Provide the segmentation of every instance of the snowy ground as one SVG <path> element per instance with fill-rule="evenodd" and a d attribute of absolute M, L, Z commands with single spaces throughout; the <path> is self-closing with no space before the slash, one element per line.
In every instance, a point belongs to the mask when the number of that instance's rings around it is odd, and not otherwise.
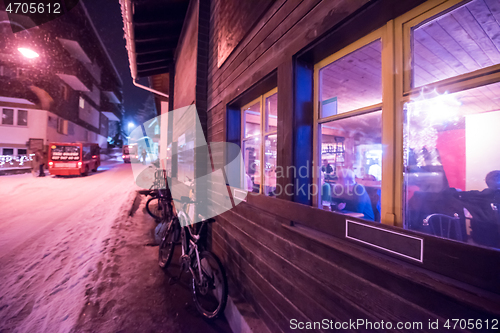
<path fill-rule="evenodd" d="M 135 196 L 136 187 L 129 164 L 107 164 L 100 167 L 99 171 L 87 177 L 61 178 L 50 177 L 34 178 L 31 174 L 0 176 L 0 272 L 0 332 L 68 332 L 75 326 L 84 304 L 86 288 L 97 271 L 99 259 L 107 245 L 107 237 L 115 220 L 127 217 L 131 202 Z"/>
<path fill-rule="evenodd" d="M 189 275 L 185 273 L 184 280 L 174 285 L 168 285 L 169 277 L 158 268 L 157 261 L 158 246 L 154 246 L 153 233 L 156 223 L 145 211 L 145 198 L 137 195 L 130 164 L 113 164 L 106 162 L 98 172 L 87 177 L 61 178 L 50 177 L 35 178 L 30 174 L 6 176 L 0 176 L 0 298 L 0 333 L 15 332 L 187 332 L 230 332 L 227 322 L 223 318 L 212 322 L 205 321 L 196 311 L 191 296 Z M 176 276 L 179 269 L 178 261 L 174 258 L 169 272 Z M 133 201 L 135 214 L 129 217 Z"/>
<path fill-rule="evenodd" d="M 154 243 L 154 230 L 156 223 L 147 213 L 145 209 L 146 197 L 139 196 L 132 215 L 127 218 L 115 220 L 109 235 L 109 242 L 102 255 L 92 282 L 87 286 L 85 307 L 80 316 L 75 332 L 149 332 L 153 333 L 174 332 L 226 333 L 231 331 L 224 317 L 213 321 L 206 321 L 197 311 L 193 302 L 191 292 L 191 276 L 186 273 L 180 281 L 172 285 L 168 282 L 171 276 L 178 276 L 179 268 L 180 247 L 176 247 L 176 253 L 166 275 L 157 265 L 158 247 Z"/>

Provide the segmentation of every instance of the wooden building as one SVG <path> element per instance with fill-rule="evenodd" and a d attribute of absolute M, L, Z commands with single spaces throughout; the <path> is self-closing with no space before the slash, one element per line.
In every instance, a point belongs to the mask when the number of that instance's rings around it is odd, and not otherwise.
<path fill-rule="evenodd" d="M 294 330 L 293 323 L 320 322 L 327 318 L 341 323 L 359 319 L 393 323 L 392 330 L 432 331 L 429 325 L 437 321 L 441 331 L 454 319 L 463 319 L 461 329 L 480 328 L 475 324 L 490 325 L 500 317 L 500 218 L 498 214 L 500 156 L 496 147 L 500 117 L 500 3 L 495 0 L 372 0 L 259 0 L 121 1 L 133 77 L 150 77 L 151 88 L 167 93 L 161 112 L 186 106 L 195 103 L 208 142 L 232 142 L 241 146 L 246 172 L 244 185 L 250 192 L 245 201 L 218 217 L 209 234 L 213 251 L 221 257 L 234 288 L 230 294 L 240 294 L 272 332 Z M 420 323 L 424 326 L 397 326 L 398 322 Z"/>

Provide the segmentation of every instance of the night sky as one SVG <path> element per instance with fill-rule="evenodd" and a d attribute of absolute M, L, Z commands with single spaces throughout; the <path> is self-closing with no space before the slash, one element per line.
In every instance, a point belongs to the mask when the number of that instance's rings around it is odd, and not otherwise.
<path fill-rule="evenodd" d="M 150 93 L 133 85 L 129 67 L 128 55 L 126 50 L 123 29 L 123 24 L 120 5 L 118 0 L 85 0 L 83 1 L 100 36 L 123 81 L 123 90 L 125 114 L 123 123 L 127 124 L 130 119 L 143 104 Z M 139 83 L 148 86 L 148 79 L 140 79 Z"/>

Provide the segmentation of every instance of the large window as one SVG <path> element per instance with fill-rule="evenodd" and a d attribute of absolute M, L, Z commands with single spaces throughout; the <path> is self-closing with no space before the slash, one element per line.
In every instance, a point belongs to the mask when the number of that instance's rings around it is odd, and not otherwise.
<path fill-rule="evenodd" d="M 444 12 L 447 8 L 440 8 L 444 14 L 432 10 L 423 13 L 404 24 L 406 52 L 405 63 L 412 66 L 405 73 L 405 82 L 410 82 L 407 95 L 401 97 L 404 104 L 404 195 L 403 202 L 404 227 L 437 236 L 478 245 L 500 248 L 500 151 L 494 147 L 500 140 L 499 128 L 500 124 L 500 76 L 498 72 L 500 61 L 500 42 L 498 38 L 500 26 L 497 14 L 500 7 L 497 1 L 473 0 Z"/>
<path fill-rule="evenodd" d="M 275 196 L 276 186 L 277 139 L 277 88 L 256 99 L 242 108 L 242 148 L 245 167 L 244 183 L 247 190 L 254 193 L 263 193 L 267 196 Z"/>
<path fill-rule="evenodd" d="M 317 143 L 316 165 L 321 166 L 316 175 L 319 192 L 317 203 L 320 207 L 346 215 L 373 221 L 380 221 L 381 202 L 382 130 L 382 82 L 381 41 L 375 34 L 362 41 L 363 45 L 354 50 L 343 50 L 316 65 L 317 87 L 319 106 L 317 114 Z"/>

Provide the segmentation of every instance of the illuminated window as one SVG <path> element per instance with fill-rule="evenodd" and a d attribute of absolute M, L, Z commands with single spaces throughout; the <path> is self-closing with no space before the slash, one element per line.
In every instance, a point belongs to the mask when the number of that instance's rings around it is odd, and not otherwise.
<path fill-rule="evenodd" d="M 79 101 L 79 107 L 82 109 L 86 108 L 85 107 L 85 101 L 82 96 L 81 98 L 80 96 Z"/>
<path fill-rule="evenodd" d="M 243 129 L 242 132 L 242 145 L 243 157 L 245 164 L 245 177 L 244 181 L 245 187 L 248 191 L 258 193 L 263 193 L 267 196 L 275 196 L 276 186 L 277 141 L 277 89 L 274 89 L 258 98 L 242 108 Z"/>
<path fill-rule="evenodd" d="M 318 182 L 318 205 L 324 209 L 336 211 L 342 214 L 374 221 L 380 221 L 382 169 L 382 93 L 381 52 L 382 44 L 379 38 L 347 54 L 335 54 L 321 62 L 315 67 L 319 77 L 318 96 L 318 150 L 317 163 L 320 167 L 316 174 Z"/>
<path fill-rule="evenodd" d="M 405 55 L 404 63 L 412 66 L 405 73 L 405 82 L 410 83 L 409 95 L 400 97 L 404 105 L 403 152 L 404 164 L 404 191 L 403 195 L 404 227 L 436 236 L 477 245 L 500 248 L 500 172 L 500 153 L 495 147 L 500 138 L 498 128 L 500 124 L 500 79 L 495 72 L 500 62 L 500 45 L 494 31 L 500 31 L 500 24 L 493 14 L 498 6 L 494 1 L 473 0 L 443 13 L 423 13 L 403 25 L 405 44 L 411 46 L 411 52 Z"/>

